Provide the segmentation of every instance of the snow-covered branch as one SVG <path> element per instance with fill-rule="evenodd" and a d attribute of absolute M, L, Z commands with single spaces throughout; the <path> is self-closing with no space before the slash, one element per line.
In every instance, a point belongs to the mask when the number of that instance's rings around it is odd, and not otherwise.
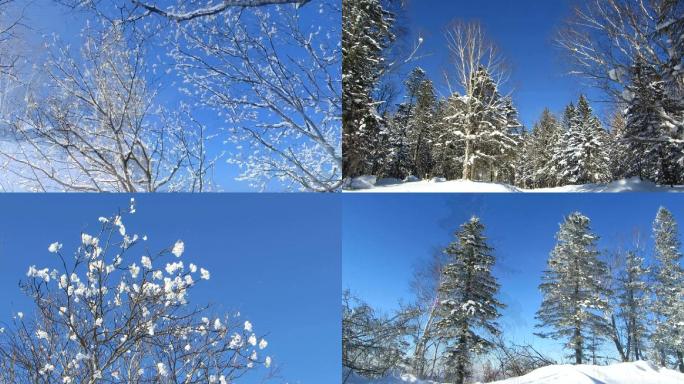
<path fill-rule="evenodd" d="M 185 244 L 179 239 L 155 254 L 143 248 L 148 238 L 132 233 L 123 220 L 128 214 L 120 213 L 109 217 L 99 217 L 100 227 L 98 233 L 80 233 L 78 247 L 73 251 L 63 250 L 64 245 L 57 241 L 45 247 L 53 255 L 52 267 L 30 266 L 21 287 L 33 302 L 34 309 L 16 312 L 12 321 L 0 336 L 0 381 L 8 383 L 231 383 L 249 371 L 271 366 L 271 358 L 263 354 L 269 343 L 256 334 L 251 323 L 242 319 L 239 314 L 214 316 L 208 307 L 190 307 L 189 302 L 191 289 L 211 278 L 210 272 L 191 262 L 184 261 Z M 130 213 L 136 212 L 132 200 Z"/>
<path fill-rule="evenodd" d="M 268 10 L 257 9 L 243 12 L 230 10 L 211 20 L 192 20 L 181 26 L 172 55 L 187 87 L 181 89 L 203 106 L 212 108 L 226 126 L 227 140 L 237 148 L 229 154 L 228 161 L 244 170 L 241 177 L 257 187 L 264 188 L 272 179 L 278 179 L 292 188 L 313 191 L 333 191 L 341 184 L 340 114 L 341 108 L 340 49 L 339 34 L 324 27 L 326 23 L 339 23 L 339 9 L 332 3 L 326 2 L 320 5 L 325 11 L 313 26 L 303 26 L 298 12 L 280 8 L 278 17 L 273 17 Z"/>
<path fill-rule="evenodd" d="M 209 183 L 204 177 L 212 162 L 203 159 L 204 132 L 203 127 L 190 124 L 187 108 L 182 106 L 176 111 L 172 112 L 155 103 L 158 86 L 148 72 L 145 49 L 141 42 L 128 39 L 120 28 L 87 28 L 83 31 L 85 42 L 78 54 L 56 40 L 49 46 L 50 58 L 45 66 L 46 86 L 38 88 L 26 97 L 27 112 L 11 121 L 16 143 L 0 150 L 0 157 L 8 162 L 8 170 L 25 189 L 45 191 L 55 190 L 74 191 L 124 191 L 128 192 L 170 190 L 203 190 Z"/>

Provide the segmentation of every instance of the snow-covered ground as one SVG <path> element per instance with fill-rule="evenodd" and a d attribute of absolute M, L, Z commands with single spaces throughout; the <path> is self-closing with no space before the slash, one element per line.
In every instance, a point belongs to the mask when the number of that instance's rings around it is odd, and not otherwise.
<path fill-rule="evenodd" d="M 494 382 L 496 384 L 671 384 L 684 383 L 684 374 L 677 371 L 665 368 L 657 368 L 644 361 L 623 363 L 606 366 L 582 365 L 554 365 L 541 368 L 520 377 Z"/>
<path fill-rule="evenodd" d="M 684 383 L 684 374 L 671 369 L 654 367 L 643 361 L 638 362 L 620 363 L 607 366 L 583 365 L 553 365 L 537 369 L 524 376 L 494 382 L 489 384 L 680 384 Z M 405 374 L 403 375 L 393 375 L 379 379 L 365 379 L 358 376 L 351 376 L 345 384 L 404 384 L 408 383 L 419 384 L 438 384 L 430 381 L 421 381 L 411 375 Z"/>
<path fill-rule="evenodd" d="M 440 177 L 429 180 L 402 181 L 395 179 L 381 179 L 377 180 L 372 176 L 363 176 L 354 179 L 349 183 L 349 187 L 344 192 L 429 192 L 471 193 L 494 192 L 545 192 L 549 193 L 568 192 L 684 192 L 684 185 L 673 186 L 675 187 L 657 185 L 649 181 L 640 179 L 636 177 L 614 181 L 606 184 L 596 184 L 568 185 L 560 187 L 532 189 L 524 189 L 501 183 L 493 183 L 458 180 L 446 181 Z"/>

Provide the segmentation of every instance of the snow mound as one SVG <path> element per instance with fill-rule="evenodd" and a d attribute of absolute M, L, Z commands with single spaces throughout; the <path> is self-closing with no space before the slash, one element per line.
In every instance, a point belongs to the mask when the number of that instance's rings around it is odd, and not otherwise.
<path fill-rule="evenodd" d="M 368 175 L 361 176 L 351 179 L 351 189 L 369 189 L 375 186 L 377 180 L 376 176 Z"/>
<path fill-rule="evenodd" d="M 674 187 L 658 185 L 648 180 L 642 180 L 638 177 L 631 177 L 633 178 L 623 179 L 604 184 L 569 185 L 560 187 L 550 188 L 543 188 L 531 190 L 535 192 L 666 192 L 670 191 L 675 192 L 684 192 L 684 186 L 674 186 Z"/>
<path fill-rule="evenodd" d="M 584 365 L 553 365 L 537 369 L 524 376 L 494 382 L 489 384 L 679 384 L 684 383 L 684 374 L 667 368 L 657 368 L 644 361 L 621 363 L 606 366 Z"/>
<path fill-rule="evenodd" d="M 521 190 L 513 186 L 505 184 L 478 182 L 463 180 L 454 180 L 448 181 L 443 178 L 438 177 L 428 180 L 422 180 L 414 181 L 414 179 L 406 180 L 404 182 L 375 184 L 373 187 L 364 189 L 363 192 L 424 192 L 428 193 L 433 192 L 519 192 Z M 354 189 L 362 189 L 360 188 L 352 188 L 352 191 L 344 191 L 352 193 Z M 352 182 L 352 187 L 354 184 L 355 178 Z"/>
<path fill-rule="evenodd" d="M 680 384 L 684 383 L 684 374 L 671 369 L 655 367 L 644 361 L 620 363 L 607 366 L 585 365 L 551 365 L 537 369 L 523 376 L 489 383 L 490 384 Z M 404 384 L 408 383 L 419 384 L 440 384 L 432 381 L 423 381 L 410 374 L 391 374 L 379 379 L 369 379 L 353 374 L 346 380 L 345 384 Z"/>
<path fill-rule="evenodd" d="M 402 182 L 396 179 L 380 179 L 378 183 L 368 184 L 369 175 L 351 180 L 351 189 L 344 192 L 354 192 L 354 190 L 363 189 L 363 192 L 405 192 L 418 193 L 422 192 L 429 193 L 469 193 L 514 192 L 570 193 L 579 192 L 684 192 L 684 184 L 672 187 L 659 185 L 647 180 L 642 180 L 636 177 L 614 181 L 609 183 L 601 184 L 568 185 L 559 187 L 532 189 L 524 189 L 502 183 L 493 183 L 462 180 L 452 180 L 448 181 L 437 177 L 430 180 L 406 181 Z"/>

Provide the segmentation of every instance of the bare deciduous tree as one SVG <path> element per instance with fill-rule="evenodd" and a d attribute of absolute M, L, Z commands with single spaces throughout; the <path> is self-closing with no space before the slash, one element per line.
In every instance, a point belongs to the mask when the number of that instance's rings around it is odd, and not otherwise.
<path fill-rule="evenodd" d="M 229 10 L 212 19 L 193 19 L 180 26 L 175 48 L 172 54 L 183 79 L 189 86 L 186 90 L 201 105 L 213 108 L 227 126 L 228 139 L 238 147 L 236 153 L 229 154 L 228 161 L 239 166 L 243 171 L 241 177 L 260 189 L 273 179 L 278 179 L 294 188 L 312 191 L 330 191 L 339 188 L 341 181 L 341 90 L 340 67 L 341 58 L 339 30 L 323 27 L 328 23 L 339 24 L 341 11 L 335 2 L 325 1 L 318 5 L 322 11 L 314 25 L 306 27 L 300 19 L 300 14 L 292 9 L 280 9 L 276 19 L 267 10 L 255 9 L 247 11 Z"/>
<path fill-rule="evenodd" d="M 201 191 L 209 184 L 206 175 L 213 163 L 205 158 L 204 147 L 205 136 L 204 127 L 193 123 L 185 105 L 173 113 L 155 102 L 159 86 L 147 65 L 143 43 L 127 37 L 119 27 L 97 29 L 88 26 L 83 32 L 85 41 L 79 54 L 72 53 L 69 47 L 56 42 L 48 48 L 52 51 L 45 67 L 47 86 L 36 88 L 27 98 L 27 112 L 13 121 L 12 125 L 17 144 L 1 151 L 0 156 L 10 163 L 7 168 L 25 188 L 36 190 L 153 192 L 163 190 L 188 190 Z"/>
<path fill-rule="evenodd" d="M 212 316 L 208 307 L 189 307 L 189 292 L 202 280 L 209 280 L 210 272 L 191 263 L 185 265 L 181 259 L 185 246 L 181 240 L 156 254 L 140 250 L 138 245 L 148 239 L 129 232 L 122 221 L 122 213 L 108 218 L 100 217 L 101 228 L 98 234 L 81 233 L 80 246 L 73 252 L 63 252 L 61 242 L 52 243 L 47 250 L 55 256 L 54 268 L 30 266 L 22 288 L 35 304 L 35 313 L 18 312 L 0 337 L 0 381 L 11 383 L 233 383 L 247 372 L 271 364 L 271 357 L 261 355 L 269 343 L 256 335 L 250 322 L 241 320 L 238 314 L 216 317 Z M 131 213 L 135 209 L 131 201 Z"/>
<path fill-rule="evenodd" d="M 682 4 L 675 5 L 676 1 L 664 0 L 593 0 L 586 5 L 575 8 L 575 17 L 570 19 L 565 28 L 558 35 L 557 42 L 570 56 L 574 64 L 573 73 L 585 76 L 607 93 L 613 101 L 624 101 L 622 94 L 623 87 L 628 83 L 633 65 L 638 61 L 657 68 L 667 67 L 670 63 L 674 66 L 682 59 L 672 55 L 681 55 L 681 51 L 672 48 L 677 41 L 666 33 L 660 33 L 664 25 L 682 18 Z M 678 80 L 680 87 L 684 87 L 684 77 Z"/>

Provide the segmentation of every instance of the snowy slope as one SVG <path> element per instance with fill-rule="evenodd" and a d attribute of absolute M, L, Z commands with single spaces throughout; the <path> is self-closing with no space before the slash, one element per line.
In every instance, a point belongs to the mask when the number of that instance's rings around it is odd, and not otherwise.
<path fill-rule="evenodd" d="M 670 369 L 653 367 L 646 362 L 641 361 L 637 362 L 622 363 L 605 366 L 581 365 L 556 365 L 544 367 L 531 372 L 523 376 L 495 382 L 490 384 L 679 384 L 684 383 L 684 374 Z"/>
<path fill-rule="evenodd" d="M 680 185 L 672 187 L 657 185 L 649 181 L 641 180 L 637 178 L 624 179 L 605 184 L 568 185 L 560 187 L 532 189 L 524 189 L 501 183 L 476 182 L 463 180 L 442 181 L 438 179 L 403 182 L 397 181 L 393 183 L 378 181 L 378 183 L 370 182 L 366 176 L 363 182 L 355 180 L 351 182 L 354 187 L 358 185 L 359 189 L 344 190 L 347 192 L 442 192 L 459 193 L 504 192 L 544 192 L 548 193 L 569 192 L 684 192 L 684 186 Z"/>
<path fill-rule="evenodd" d="M 488 384 L 680 384 L 684 383 L 684 374 L 670 369 L 652 367 L 648 362 L 640 361 L 638 362 L 622 363 L 605 366 L 583 365 L 553 365 L 537 369 L 524 376 L 493 382 Z M 439 384 L 434 382 L 417 380 L 414 376 L 407 374 L 401 375 L 392 375 L 379 379 L 365 379 L 358 376 L 351 376 L 345 384 L 404 384 L 408 383 L 419 384 Z"/>

